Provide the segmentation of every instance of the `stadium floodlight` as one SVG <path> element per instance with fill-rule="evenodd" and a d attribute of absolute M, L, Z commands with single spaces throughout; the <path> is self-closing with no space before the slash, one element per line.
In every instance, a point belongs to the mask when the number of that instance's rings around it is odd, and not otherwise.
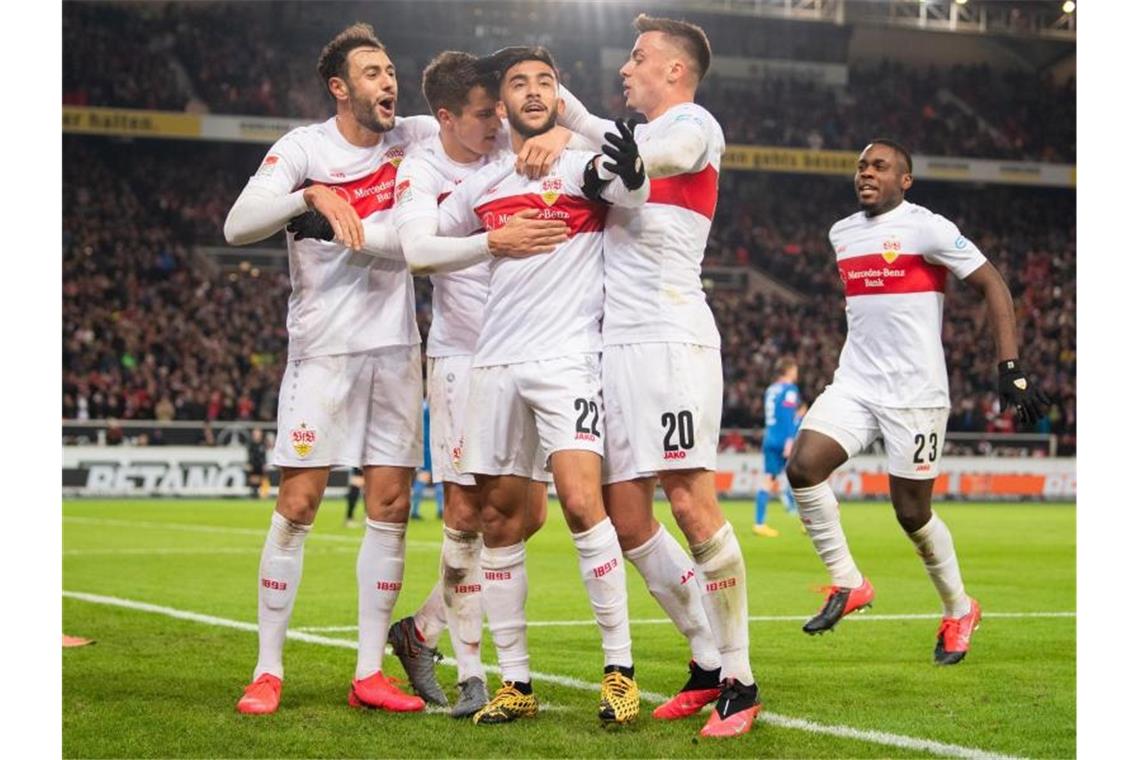
<path fill-rule="evenodd" d="M 1074 0 L 1066 0 L 1062 5 L 1062 12 L 1066 14 L 1072 14 L 1075 10 L 1076 5 Z"/>

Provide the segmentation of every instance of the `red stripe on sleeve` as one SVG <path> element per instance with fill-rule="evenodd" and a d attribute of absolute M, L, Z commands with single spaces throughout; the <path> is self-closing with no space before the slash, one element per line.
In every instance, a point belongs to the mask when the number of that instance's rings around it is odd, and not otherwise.
<path fill-rule="evenodd" d="M 931 292 L 944 292 L 947 274 L 946 268 L 928 262 L 919 254 L 898 254 L 890 263 L 879 252 L 846 258 L 838 261 L 839 273 L 845 287 L 846 296 L 853 296 Z"/>
<path fill-rule="evenodd" d="M 711 220 L 714 215 L 718 197 L 718 173 L 710 163 L 702 171 L 650 180 L 650 196 L 647 202 L 679 206 L 700 214 Z"/>
<path fill-rule="evenodd" d="M 571 236 L 586 232 L 599 232 L 604 229 L 607 207 L 603 204 L 579 197 L 561 195 L 549 205 L 540 195 L 531 193 L 498 198 L 476 207 L 475 212 L 482 221 L 485 229 L 489 231 L 502 227 L 512 215 L 528 209 L 539 209 L 539 219 L 564 221 L 567 225 Z"/>

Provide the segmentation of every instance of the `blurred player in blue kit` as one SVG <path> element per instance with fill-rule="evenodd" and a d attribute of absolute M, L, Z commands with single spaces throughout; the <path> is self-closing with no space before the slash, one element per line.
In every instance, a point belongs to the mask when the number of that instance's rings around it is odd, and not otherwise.
<path fill-rule="evenodd" d="M 420 505 L 427 485 L 432 482 L 432 465 L 430 439 L 429 433 L 430 427 L 430 415 L 428 402 L 425 400 L 423 404 L 424 460 L 421 468 L 416 474 L 413 482 L 411 502 L 410 519 L 421 520 Z M 434 482 L 434 496 L 436 504 L 436 517 L 442 520 L 443 510 L 443 482 Z"/>
<path fill-rule="evenodd" d="M 796 509 L 784 472 L 802 414 L 798 414 L 801 402 L 799 390 L 796 384 L 798 377 L 798 367 L 794 358 L 786 356 L 779 359 L 776 365 L 777 379 L 766 389 L 764 398 L 765 424 L 763 447 L 764 470 L 761 486 L 756 495 L 753 532 L 759 536 L 773 538 L 778 536 L 779 532 L 766 524 L 767 505 L 772 492 L 780 487 L 785 507 L 788 512 L 795 513 Z"/>

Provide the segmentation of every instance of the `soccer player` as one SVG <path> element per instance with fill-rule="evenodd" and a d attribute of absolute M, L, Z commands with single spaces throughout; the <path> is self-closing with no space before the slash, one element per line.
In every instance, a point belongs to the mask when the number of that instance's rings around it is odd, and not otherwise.
<path fill-rule="evenodd" d="M 263 498 L 269 489 L 269 480 L 266 468 L 266 445 L 263 438 L 263 431 L 256 427 L 251 430 L 251 437 L 247 445 L 247 476 L 252 498 Z"/>
<path fill-rule="evenodd" d="M 602 181 L 594 155 L 575 151 L 562 152 L 545 178 L 534 180 L 514 174 L 514 156 L 502 157 L 462 182 L 440 207 L 440 232 L 459 236 L 483 228 L 494 230 L 521 209 L 537 209 L 542 217 L 566 221 L 570 236 L 548 256 L 492 261 L 489 295 L 473 362 L 459 469 L 473 473 L 480 490 L 484 535 L 482 558 L 483 601 L 498 656 L 504 685 L 472 719 L 478 724 L 502 723 L 536 714 L 525 634 L 526 581 L 524 507 L 537 446 L 549 467 L 579 558 L 579 566 L 601 633 L 605 662 L 598 716 L 607 723 L 631 722 L 639 712 L 639 693 L 634 677 L 624 570 L 617 534 L 605 513 L 601 493 L 601 456 L 604 450 L 600 366 L 603 289 L 601 252 L 606 206 L 599 198 L 618 207 L 643 203 L 649 194 L 635 142 L 619 138 L 610 167 L 622 181 Z M 541 48 L 511 48 L 494 58 L 501 74 L 499 107 L 510 125 L 512 147 L 518 152 L 525 138 L 551 130 L 561 107 L 556 69 L 548 52 Z M 468 254 L 473 261 L 487 256 L 474 244 Z"/>
<path fill-rule="evenodd" d="M 489 288 L 490 261 L 483 261 L 458 271 L 432 274 L 432 323 L 427 343 L 430 455 L 432 480 L 443 485 L 444 534 L 440 565 L 440 580 L 416 613 L 393 624 L 387 637 L 417 693 L 430 703 L 448 704 L 435 676 L 436 645 L 445 627 L 449 630 L 458 666 L 459 699 L 451 711 L 453 718 L 468 717 L 488 702 L 485 671 L 480 658 L 482 627 L 479 564 L 482 545 L 479 496 L 473 475 L 458 471 L 456 459 L 461 447 L 470 373 Z M 488 163 L 494 152 L 507 149 L 492 89 L 477 69 L 478 59 L 467 53 L 447 51 L 436 56 L 423 72 L 423 94 L 440 125 L 438 138 L 428 141 L 402 162 L 397 177 L 397 198 L 394 219 L 409 264 L 415 272 L 431 264 L 421 260 L 420 238 L 434 235 L 438 227 L 438 205 L 456 186 Z M 528 495 L 526 537 L 531 535 L 545 522 L 548 476 L 540 471 Z M 534 246 L 535 252 L 549 252 L 566 237 L 566 225 L 559 220 L 535 221 L 548 235 Z M 564 145 L 568 131 L 535 137 L 538 145 L 551 136 Z M 451 246 L 468 246 L 473 242 L 451 238 Z"/>
<path fill-rule="evenodd" d="M 764 398 L 765 424 L 763 444 L 764 474 L 762 484 L 756 495 L 753 532 L 763 537 L 777 537 L 780 533 L 765 523 L 769 494 L 780 485 L 797 429 L 796 415 L 799 404 L 799 392 L 796 382 L 798 375 L 798 367 L 793 357 L 782 357 L 776 364 L 777 380 L 766 389 Z M 790 513 L 795 511 L 794 500 L 788 499 L 786 507 Z"/>
<path fill-rule="evenodd" d="M 898 522 L 913 542 L 942 601 L 944 610 L 934 649 L 934 662 L 948 666 L 960 662 L 969 651 L 971 636 L 981 620 L 980 604 L 966 593 L 949 528 L 932 509 L 931 496 L 943 449 L 949 406 L 947 374 L 941 339 L 944 292 L 948 272 L 963 280 L 984 297 L 995 338 L 1001 402 L 1014 407 L 1020 420 L 1031 424 L 1046 411 L 1046 398 L 1020 367 L 1012 296 L 999 272 L 951 221 L 904 199 L 913 183 L 910 152 L 890 139 L 875 139 L 861 152 L 853 181 L 860 210 L 833 225 L 829 235 L 846 293 L 847 337 L 832 384 L 811 404 L 793 449 L 786 471 L 807 532 L 831 577 L 832 584 L 822 609 L 802 627 L 810 635 L 830 630 L 846 615 L 871 603 L 876 592 L 854 563 L 841 526 L 837 500 L 828 482 L 831 473 L 881 435 L 887 451 L 890 495 Z"/>
<path fill-rule="evenodd" d="M 411 475 L 421 456 L 422 369 L 411 282 L 394 228 L 386 222 L 392 207 L 397 166 L 411 146 L 438 133 L 436 122 L 429 117 L 398 118 L 395 114 L 397 89 L 394 66 L 370 26 L 358 23 L 342 31 L 321 51 L 317 70 L 336 106 L 336 115 L 324 122 L 293 130 L 276 142 L 229 212 L 225 225 L 226 241 L 239 246 L 265 239 L 305 212 L 315 211 L 328 223 L 330 240 L 287 238 L 292 283 L 287 324 L 289 335 L 288 360 L 279 398 L 277 442 L 272 456 L 282 475 L 276 506 L 260 563 L 258 597 L 259 653 L 253 679 L 236 706 L 241 713 L 274 713 L 279 706 L 283 674 L 282 649 L 302 570 L 303 548 L 333 466 L 363 467 L 366 526 L 357 563 L 359 632 L 356 673 L 349 690 L 349 704 L 398 711 L 422 711 L 424 702 L 395 688 L 379 669 L 391 611 L 401 588 Z"/>
<path fill-rule="evenodd" d="M 627 105 L 645 115 L 649 123 L 637 127 L 635 136 L 651 185 L 649 202 L 639 209 L 614 208 L 607 219 L 605 235 L 605 300 L 603 371 L 606 412 L 605 503 L 628 559 L 638 567 L 651 591 L 680 629 L 689 636 L 694 655 L 689 679 L 679 694 L 653 712 L 655 717 L 670 719 L 690 716 L 715 699 L 716 705 L 701 733 L 705 736 L 733 736 L 749 731 L 760 709 L 757 686 L 749 662 L 748 609 L 744 563 L 738 540 L 717 501 L 715 474 L 723 391 L 719 333 L 702 289 L 700 268 L 716 205 L 720 161 L 725 145 L 721 127 L 709 112 L 692 101 L 712 58 L 705 31 L 691 23 L 641 15 L 633 23 L 639 34 L 628 61 L 620 68 Z M 692 554 L 700 590 L 693 590 L 692 570 L 677 576 L 676 568 L 688 566 L 684 552 L 670 546 L 667 531 L 653 518 L 652 499 L 659 479 Z M 598 141 L 604 124 L 577 109 L 563 122 L 577 132 Z"/>

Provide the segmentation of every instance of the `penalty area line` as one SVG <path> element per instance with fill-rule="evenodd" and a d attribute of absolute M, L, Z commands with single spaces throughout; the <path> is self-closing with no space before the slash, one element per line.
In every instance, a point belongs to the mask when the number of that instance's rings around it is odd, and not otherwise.
<path fill-rule="evenodd" d="M 1014 756 L 999 754 L 976 748 L 881 731 L 861 729 L 840 725 L 833 725 L 762 711 L 760 720 L 778 727 L 861 741 L 906 750 L 927 752 L 945 757 L 966 758 L 973 760 L 1019 760 Z M 62 594 L 64 598 L 100 605 L 129 609 L 219 627 L 256 633 L 258 628 L 256 624 L 110 596 L 64 590 Z M 358 649 L 355 641 L 324 636 L 296 630 L 288 630 L 287 638 L 298 641 L 353 650 Z M 598 684 L 566 676 L 531 671 L 534 680 L 592 692 L 598 690 Z M 649 702 L 660 704 L 669 697 L 658 693 L 642 691 L 641 695 Z M 455 666 L 456 660 L 446 657 L 441 660 L 444 665 Z M 488 665 L 486 671 L 499 674 L 498 667 Z"/>

